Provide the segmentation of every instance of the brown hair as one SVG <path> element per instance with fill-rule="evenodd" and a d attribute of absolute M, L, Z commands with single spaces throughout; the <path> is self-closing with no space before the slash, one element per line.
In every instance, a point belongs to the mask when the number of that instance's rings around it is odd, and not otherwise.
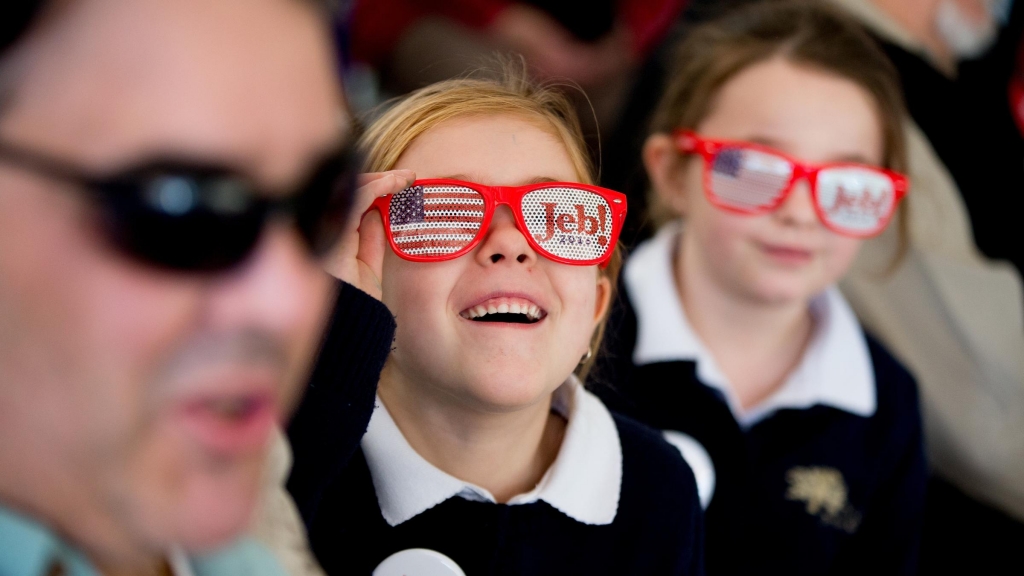
<path fill-rule="evenodd" d="M 906 112 L 898 73 L 884 53 L 859 24 L 840 11 L 810 0 L 767 1 L 733 11 L 721 18 L 694 29 L 681 44 L 676 53 L 668 86 L 655 111 L 651 126 L 652 133 L 670 133 L 676 129 L 696 129 L 710 112 L 722 87 L 740 72 L 753 65 L 781 56 L 792 63 L 820 69 L 852 81 L 869 93 L 876 103 L 883 135 L 883 167 L 905 173 L 908 167 L 904 127 Z M 894 266 L 906 250 L 907 218 L 905 204 L 900 207 L 898 218 L 900 245 Z M 665 221 L 667 208 L 652 197 L 652 218 L 658 225 Z"/>
<path fill-rule="evenodd" d="M 442 81 L 420 89 L 401 99 L 370 125 L 358 142 L 367 157 L 366 168 L 369 172 L 390 171 L 415 139 L 428 130 L 448 120 L 475 115 L 513 115 L 532 121 L 541 129 L 553 134 L 563 143 L 573 164 L 578 182 L 594 184 L 594 172 L 575 110 L 567 98 L 553 86 L 539 85 L 530 80 L 522 62 L 507 61 L 499 64 L 500 72 L 497 77 L 475 78 L 471 77 Z M 578 366 L 576 373 L 584 382 L 593 365 L 603 337 L 608 317 L 607 312 L 592 335 L 590 346 L 591 355 Z M 622 263 L 621 250 L 617 244 L 608 266 L 598 272 L 609 279 L 611 286 L 610 299 L 614 300 L 616 283 Z"/>

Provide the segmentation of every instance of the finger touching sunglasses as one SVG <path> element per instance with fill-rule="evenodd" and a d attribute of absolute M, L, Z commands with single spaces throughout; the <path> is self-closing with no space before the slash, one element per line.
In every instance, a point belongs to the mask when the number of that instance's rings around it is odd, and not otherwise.
<path fill-rule="evenodd" d="M 0 141 L 0 161 L 54 179 L 71 183 L 92 197 L 100 210 L 102 229 L 112 244 L 136 259 L 157 266 L 182 271 L 220 271 L 241 263 L 254 249 L 266 224 L 276 216 L 290 217 L 313 256 L 322 256 L 335 245 L 345 226 L 356 182 L 358 159 L 351 145 L 342 146 L 324 157 L 308 173 L 304 181 L 291 194 L 283 196 L 262 190 L 249 179 L 223 166 L 176 159 L 150 161 L 112 174 L 93 175 L 63 160 Z"/>
<path fill-rule="evenodd" d="M 451 179 L 421 179 L 400 192 L 378 198 L 372 206 L 382 214 L 387 238 L 394 252 L 404 259 L 417 262 L 441 261 L 457 258 L 473 250 L 485 236 L 497 206 L 506 205 L 511 209 L 517 226 L 531 247 L 546 258 L 563 264 L 607 266 L 624 223 L 627 206 L 625 195 L 611 190 L 581 183 L 547 182 L 522 186 L 491 186 Z"/>
<path fill-rule="evenodd" d="M 877 235 L 887 226 L 899 203 L 909 189 L 908 177 L 896 172 L 860 163 L 841 162 L 816 165 L 801 162 L 783 153 L 755 143 L 709 139 L 687 130 L 676 130 L 673 135 L 676 147 L 680 152 L 698 154 L 704 158 L 704 188 L 709 201 L 719 208 L 737 213 L 755 215 L 774 211 L 783 203 L 801 179 L 808 181 L 817 215 L 823 224 L 836 233 L 861 238 Z"/>

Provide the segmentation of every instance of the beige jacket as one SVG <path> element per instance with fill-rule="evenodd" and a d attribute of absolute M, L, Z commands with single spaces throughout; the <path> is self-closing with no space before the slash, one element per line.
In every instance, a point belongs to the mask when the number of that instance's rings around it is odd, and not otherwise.
<path fill-rule="evenodd" d="M 292 460 L 290 447 L 284 435 L 279 429 L 275 434 L 264 475 L 262 495 L 248 534 L 271 550 L 287 574 L 291 576 L 324 576 L 309 547 L 305 529 L 295 505 L 285 488 L 285 483 L 291 468 Z"/>
<path fill-rule="evenodd" d="M 910 251 L 892 275 L 883 275 L 897 244 L 895 228 L 865 244 L 859 259 L 841 286 L 862 321 L 917 377 L 921 394 L 927 449 L 932 467 L 969 494 L 1024 521 L 1024 297 L 1020 275 L 1010 264 L 985 259 L 974 244 L 969 217 L 954 181 L 919 128 L 909 122 L 907 130 L 911 187 L 906 206 L 910 215 Z M 926 52 L 904 30 L 866 0 L 830 0 L 851 12 L 876 34 L 930 60 Z"/>

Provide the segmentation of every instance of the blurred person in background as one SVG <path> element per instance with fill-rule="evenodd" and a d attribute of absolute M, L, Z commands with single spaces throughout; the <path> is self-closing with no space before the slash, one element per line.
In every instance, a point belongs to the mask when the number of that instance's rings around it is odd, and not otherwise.
<path fill-rule="evenodd" d="M 933 469 L 922 549 L 922 571 L 957 569 L 999 573 L 1016 564 L 1016 544 L 1024 535 L 1024 293 L 1020 272 L 1024 263 L 1024 248 L 1011 198 L 1024 189 L 1024 143 L 1009 101 L 1024 9 L 1024 3 L 1017 2 L 1006 26 L 999 30 L 1007 15 L 1008 3 L 985 0 L 831 0 L 857 17 L 878 40 L 899 71 L 913 122 L 906 127 L 914 194 L 908 199 L 910 247 L 901 265 L 887 272 L 887 263 L 898 248 L 896 238 L 888 234 L 868 244 L 842 288 L 862 320 L 919 377 L 929 460 Z"/>
<path fill-rule="evenodd" d="M 906 125 L 908 172 L 915 192 L 906 199 L 909 217 L 906 248 L 894 229 L 866 242 L 841 287 L 862 323 L 912 371 L 920 386 L 927 448 L 932 471 L 922 550 L 922 570 L 953 567 L 1000 570 L 1012 562 L 1011 551 L 1024 535 L 1024 294 L 1021 277 L 1019 226 L 1007 199 L 1024 187 L 1021 136 L 1024 132 L 1024 47 L 1020 33 L 1024 23 L 1024 2 L 1006 3 L 971 0 L 831 0 L 857 18 L 880 43 L 901 76 L 911 118 Z M 621 121 L 607 142 L 602 184 L 626 192 L 632 209 L 623 236 L 625 242 L 650 236 L 653 225 L 642 217 L 648 183 L 638 160 L 655 97 L 668 79 L 667 60 L 671 54 L 663 45 L 654 53 L 622 113 Z M 717 18 L 741 6 L 772 0 L 692 0 L 683 15 L 678 34 L 684 37 L 690 24 Z"/>
<path fill-rule="evenodd" d="M 976 245 L 987 258 L 1009 260 L 1020 271 L 1024 270 L 1024 244 L 1018 239 L 1016 219 L 1007 211 L 997 190 L 1024 190 L 1024 139 L 1017 127 L 1008 95 L 1019 41 L 1023 6 L 1019 5 L 1010 23 L 1010 0 L 830 0 L 857 15 L 879 40 L 900 72 L 911 115 L 954 180 L 966 207 Z"/>
<path fill-rule="evenodd" d="M 706 511 L 708 574 L 813 574 L 916 573 L 927 473 L 915 381 L 883 346 L 865 333 L 836 286 L 866 239 L 903 224 L 897 208 L 906 190 L 903 126 L 905 112 L 895 70 L 860 25 L 840 12 L 810 1 L 767 3 L 743 9 L 695 29 L 677 50 L 670 83 L 657 109 L 642 156 L 662 212 L 674 217 L 634 251 L 625 264 L 621 293 L 594 388 L 610 407 L 660 429 L 684 451 L 696 441 L 708 449 L 715 487 Z"/>
<path fill-rule="evenodd" d="M 356 0 L 351 33 L 354 58 L 378 68 L 384 89 L 393 93 L 402 93 L 479 68 L 496 51 L 511 51 L 523 55 L 538 80 L 561 80 L 578 83 L 594 107 L 593 113 L 585 101 L 576 103 L 589 133 L 612 122 L 637 66 L 668 32 L 687 0 L 528 0 Z M 596 112 L 597 126 L 590 124 Z"/>
<path fill-rule="evenodd" d="M 348 242 L 359 219 L 348 218 L 357 165 L 350 150 L 350 122 L 336 76 L 323 4 L 300 0 L 78 0 L 5 3 L 0 14 L 0 348 L 0 575 L 95 574 L 282 574 L 282 568 L 265 546 L 242 534 L 250 525 L 260 493 L 287 470 L 287 448 L 275 430 L 297 401 L 334 298 L 332 337 L 350 342 L 317 371 L 333 370 L 335 393 L 370 399 L 333 422 L 354 436 L 331 446 L 338 454 L 353 449 L 369 418 L 377 375 L 351 383 L 370 385 L 369 391 L 344 392 L 346 357 L 354 358 L 355 374 L 387 356 L 394 328 L 390 312 L 364 290 L 379 292 L 379 267 L 360 259 Z M 286 538 L 296 567 L 305 548 L 301 527 L 287 505 L 266 500 L 256 533 Z M 406 182 L 401 175 L 378 178 L 360 189 L 361 204 Z M 319 256 L 331 250 L 331 272 L 354 283 L 341 286 L 323 271 Z M 272 441 L 281 465 L 267 463 Z"/>

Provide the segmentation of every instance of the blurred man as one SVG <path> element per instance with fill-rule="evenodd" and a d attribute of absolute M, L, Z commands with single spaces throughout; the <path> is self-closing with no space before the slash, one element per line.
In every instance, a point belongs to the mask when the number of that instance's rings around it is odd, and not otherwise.
<path fill-rule="evenodd" d="M 910 112 L 953 179 L 965 204 L 977 247 L 989 258 L 1008 260 L 1024 273 L 1024 243 L 1019 241 L 1017 218 L 1005 208 L 1000 191 L 1024 189 L 1024 139 L 1016 126 L 1013 107 L 1008 98 L 1021 27 L 1022 7 L 1018 5 L 1011 23 L 1009 0 L 832 0 L 859 17 L 878 38 L 900 72 Z"/>
<path fill-rule="evenodd" d="M 341 208 L 351 192 L 352 165 L 343 150 L 349 128 L 320 8 L 310 0 L 69 0 L 36 3 L 8 2 L 0 14 L 0 178 L 0 574 L 277 574 L 281 570 L 262 547 L 238 536 L 250 522 L 272 433 L 297 400 L 329 309 L 332 284 L 313 257 L 332 245 Z"/>
<path fill-rule="evenodd" d="M 1020 242 L 1020 218 L 1008 204 L 1024 187 L 1024 139 L 1016 128 L 1008 96 L 1024 4 L 1018 1 L 1008 25 L 1001 30 L 1009 5 L 1002 0 L 831 0 L 860 19 L 877 38 L 900 72 L 912 121 L 907 130 L 912 190 L 907 200 L 909 250 L 888 274 L 899 243 L 895 231 L 868 243 L 842 288 L 866 326 L 903 360 L 917 376 L 921 392 L 927 447 L 936 478 L 930 487 L 921 571 L 966 569 L 978 573 L 1000 573 L 1017 564 L 1016 544 L 1024 535 L 1024 317 L 1021 272 L 1024 267 L 1024 242 Z"/>
<path fill-rule="evenodd" d="M 949 75 L 955 74 L 959 61 L 976 58 L 984 54 L 995 43 L 999 30 L 999 21 L 1007 16 L 1010 2 L 1006 0 L 869 0 L 925 49 L 925 56 Z"/>

